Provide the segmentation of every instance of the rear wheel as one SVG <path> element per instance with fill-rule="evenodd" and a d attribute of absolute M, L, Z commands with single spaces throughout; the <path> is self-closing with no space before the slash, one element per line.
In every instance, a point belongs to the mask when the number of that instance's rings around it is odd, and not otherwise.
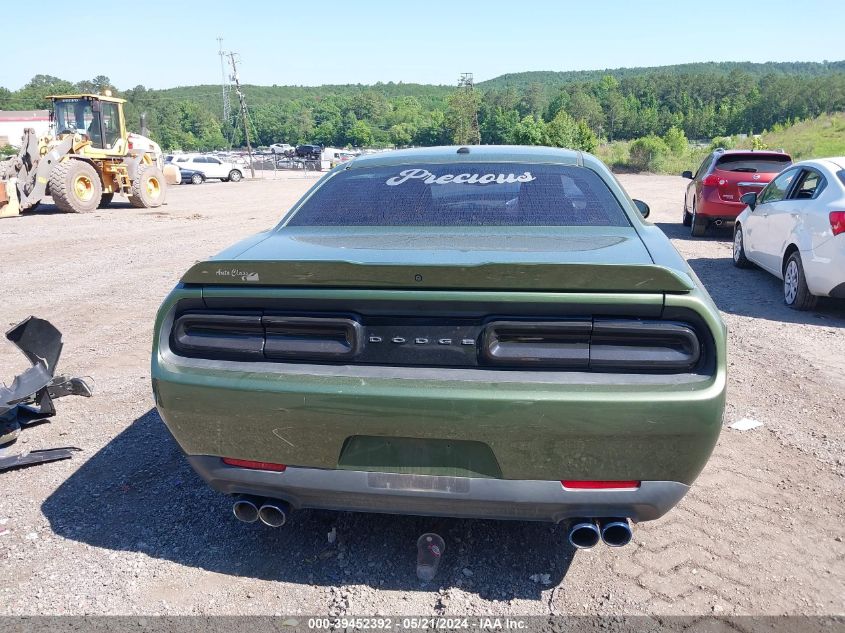
<path fill-rule="evenodd" d="M 789 258 L 784 269 L 783 287 L 784 297 L 784 302 L 791 308 L 798 310 L 812 310 L 816 305 L 817 301 L 817 297 L 811 294 L 807 285 L 800 254 L 796 250 Z"/>
<path fill-rule="evenodd" d="M 102 195 L 102 184 L 98 173 L 92 165 L 82 160 L 69 159 L 55 164 L 51 172 L 49 187 L 54 202 L 57 208 L 66 212 L 82 213 L 95 211 L 99 206 Z"/>
<path fill-rule="evenodd" d="M 137 176 L 132 183 L 130 191 L 129 201 L 132 206 L 136 208 L 153 208 L 161 206 L 164 202 L 166 195 L 166 186 L 162 172 L 154 165 L 140 165 Z"/>
<path fill-rule="evenodd" d="M 196 173 L 191 176 L 191 180 L 192 184 L 199 185 L 197 184 L 202 184 L 203 180 L 203 178 L 200 174 Z"/>
<path fill-rule="evenodd" d="M 233 182 L 239 182 L 242 178 L 242 173 L 238 170 L 231 170 L 228 175 L 228 179 L 226 180 Z"/>
<path fill-rule="evenodd" d="M 700 218 L 697 213 L 695 200 L 694 200 L 690 224 L 691 230 L 691 235 L 695 237 L 704 237 L 707 227 L 707 222 L 706 218 Z"/>
<path fill-rule="evenodd" d="M 99 208 L 103 208 L 108 206 L 112 202 L 114 197 L 114 192 L 110 193 L 103 193 L 101 197 L 101 202 L 100 200 Z"/>
<path fill-rule="evenodd" d="M 744 249 L 744 235 L 740 224 L 736 224 L 734 231 L 733 258 L 734 265 L 739 268 L 747 268 L 751 266 L 751 263 L 746 256 Z"/>

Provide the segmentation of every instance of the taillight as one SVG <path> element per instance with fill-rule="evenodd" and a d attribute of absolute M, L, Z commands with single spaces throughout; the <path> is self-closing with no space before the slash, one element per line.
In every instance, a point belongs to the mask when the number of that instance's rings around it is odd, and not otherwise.
<path fill-rule="evenodd" d="M 835 236 L 845 232 L 845 211 L 834 211 L 829 213 L 829 219 L 833 235 Z"/>
<path fill-rule="evenodd" d="M 593 325 L 591 321 L 532 322 L 507 321 L 491 322 L 485 329 L 482 338 L 482 354 L 487 363 L 493 364 L 517 366 L 538 366 L 568 368 L 588 368 L 590 359 L 589 353 L 590 336 Z"/>
<path fill-rule="evenodd" d="M 561 480 L 562 486 L 567 489 L 597 490 L 622 489 L 636 489 L 640 487 L 641 482 L 633 480 Z"/>
<path fill-rule="evenodd" d="M 262 321 L 265 328 L 265 338 L 264 353 L 267 358 L 276 359 L 307 360 L 332 360 L 339 361 L 353 358 L 359 350 L 361 325 L 348 318 L 321 318 L 274 316 L 263 316 Z"/>
<path fill-rule="evenodd" d="M 600 371 L 632 371 L 685 372 L 693 370 L 702 357 L 702 348 L 694 329 L 686 324 L 667 321 L 647 321 L 623 319 L 594 319 L 590 321 L 577 320 L 552 322 L 493 321 L 486 326 L 482 335 L 481 357 L 485 364 L 517 368 L 531 366 L 564 369 L 590 369 Z"/>
<path fill-rule="evenodd" d="M 267 360 L 316 361 L 343 361 L 352 358 L 359 350 L 361 325 L 349 318 L 316 318 L 263 315 L 257 312 L 241 312 L 226 314 L 203 312 L 189 312 L 178 317 L 175 321 L 171 337 L 171 345 L 174 351 L 182 356 L 220 360 L 234 360 L 257 361 Z"/>
<path fill-rule="evenodd" d="M 714 174 L 710 174 L 701 180 L 703 186 L 718 186 L 721 180 L 718 176 Z"/>
<path fill-rule="evenodd" d="M 260 461 L 244 460 L 232 458 L 222 458 L 223 463 L 228 465 L 242 468 L 280 472 L 284 472 L 286 469 L 286 465 L 282 464 Z"/>

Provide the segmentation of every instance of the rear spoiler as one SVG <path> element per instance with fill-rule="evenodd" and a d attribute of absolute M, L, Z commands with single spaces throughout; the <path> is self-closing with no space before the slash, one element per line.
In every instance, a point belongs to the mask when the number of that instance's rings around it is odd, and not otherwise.
<path fill-rule="evenodd" d="M 462 266 L 391 264 L 362 264 L 344 261 L 251 261 L 214 260 L 197 263 L 180 280 L 185 284 L 259 286 L 357 288 L 361 289 L 492 290 L 512 291 L 651 292 L 686 293 L 695 288 L 692 279 L 685 273 L 654 264 L 574 264 L 490 263 Z"/>

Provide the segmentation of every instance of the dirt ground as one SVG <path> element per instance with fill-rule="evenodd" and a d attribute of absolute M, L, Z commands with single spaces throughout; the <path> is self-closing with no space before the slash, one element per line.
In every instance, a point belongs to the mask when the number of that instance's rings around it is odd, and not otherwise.
<path fill-rule="evenodd" d="M 95 397 L 62 399 L 53 422 L 26 430 L 17 446 L 23 450 L 72 445 L 84 449 L 71 460 L 0 474 L 0 615 L 43 614 L 712 614 L 845 614 L 845 304 L 823 300 L 816 311 L 800 314 L 782 306 L 778 280 L 759 270 L 736 270 L 730 262 L 730 234 L 725 231 L 694 240 L 680 224 L 684 181 L 674 176 L 621 176 L 631 195 L 651 203 L 652 219 L 667 233 L 712 294 L 730 328 L 730 383 L 725 425 L 750 416 L 764 425 L 744 433 L 725 427 L 713 457 L 688 496 L 665 518 L 638 526 L 630 547 L 573 552 L 560 528 L 544 524 L 419 518 L 303 511 L 280 530 L 236 522 L 228 498 L 213 492 L 191 471 L 154 410 L 149 381 L 149 356 L 153 319 L 160 302 L 188 266 L 240 238 L 269 227 L 314 180 L 298 174 L 270 180 L 171 187 L 166 207 L 137 211 L 124 203 L 89 215 L 59 215 L 50 204 L 28 217 L 0 220 L 1 326 L 5 329 L 32 313 L 50 320 L 63 331 L 65 344 L 60 371 L 95 378 Z M 432 529 L 446 538 L 446 554 L 435 582 L 423 586 L 415 577 L 415 537 Z M 0 345 L 0 378 L 9 381 L 27 362 L 5 340 Z M 550 574 L 548 585 L 530 580 L 533 574 Z M 326 534 L 335 527 L 338 540 L 329 545 Z"/>

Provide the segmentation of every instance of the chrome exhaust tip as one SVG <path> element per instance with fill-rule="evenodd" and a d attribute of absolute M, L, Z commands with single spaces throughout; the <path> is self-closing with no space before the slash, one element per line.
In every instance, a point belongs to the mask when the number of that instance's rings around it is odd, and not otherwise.
<path fill-rule="evenodd" d="M 622 547 L 628 544 L 632 539 L 632 530 L 627 518 L 609 518 L 600 520 L 601 536 L 604 543 L 610 547 Z"/>
<path fill-rule="evenodd" d="M 590 549 L 597 545 L 601 537 L 599 528 L 595 521 L 590 519 L 576 519 L 573 523 L 568 533 L 568 539 L 571 545 L 578 549 Z"/>
<path fill-rule="evenodd" d="M 235 501 L 233 505 L 233 512 L 235 517 L 239 520 L 246 523 L 254 523 L 259 517 L 258 501 L 247 497 L 242 497 Z"/>
<path fill-rule="evenodd" d="M 281 502 L 264 503 L 258 510 L 258 518 L 267 526 L 276 528 L 284 525 L 286 521 L 289 507 L 286 503 Z"/>

